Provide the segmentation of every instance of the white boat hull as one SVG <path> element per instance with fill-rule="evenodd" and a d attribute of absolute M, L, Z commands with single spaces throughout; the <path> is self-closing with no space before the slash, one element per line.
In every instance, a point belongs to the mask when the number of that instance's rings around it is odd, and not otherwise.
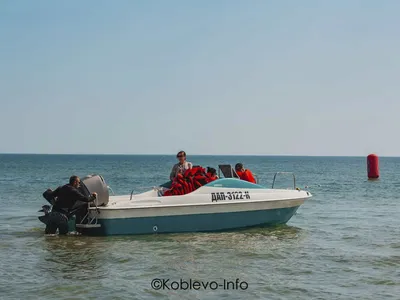
<path fill-rule="evenodd" d="M 311 194 L 307 191 L 270 189 L 254 184 L 235 179 L 220 179 L 200 188 L 189 194 L 178 196 L 159 196 L 159 190 L 155 189 L 138 195 L 111 196 L 108 206 L 90 209 L 90 216 L 100 225 L 96 228 L 81 228 L 82 233 L 98 235 L 121 235 L 163 233 L 196 232 L 221 231 L 243 228 L 287 223 L 306 199 L 310 198 Z"/>

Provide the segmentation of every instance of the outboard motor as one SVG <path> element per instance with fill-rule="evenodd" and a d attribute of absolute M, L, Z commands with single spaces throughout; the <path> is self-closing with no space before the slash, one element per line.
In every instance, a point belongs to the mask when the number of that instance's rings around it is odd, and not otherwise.
<path fill-rule="evenodd" d="M 79 189 L 85 196 L 89 196 L 93 193 L 95 192 L 97 193 L 97 197 L 94 203 L 91 203 L 91 206 L 105 206 L 108 204 L 109 200 L 109 189 L 102 176 L 93 174 L 94 175 L 89 175 L 81 179 L 81 184 Z"/>

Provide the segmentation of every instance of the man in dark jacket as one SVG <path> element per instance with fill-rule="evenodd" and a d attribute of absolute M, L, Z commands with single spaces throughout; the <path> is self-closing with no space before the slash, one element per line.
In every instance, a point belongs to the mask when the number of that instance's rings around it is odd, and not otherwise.
<path fill-rule="evenodd" d="M 77 201 L 87 202 L 88 203 L 93 201 L 97 197 L 97 193 L 92 193 L 92 195 L 88 197 L 82 194 L 78 189 L 80 185 L 80 178 L 77 176 L 71 176 L 69 180 L 69 184 L 64 185 L 59 187 L 55 190 L 48 189 L 43 195 L 46 199 L 52 198 L 53 207 L 51 212 L 48 216 L 45 232 L 47 234 L 55 234 L 58 227 L 59 231 L 59 234 L 68 234 L 68 220 L 70 216 L 71 211 Z"/>

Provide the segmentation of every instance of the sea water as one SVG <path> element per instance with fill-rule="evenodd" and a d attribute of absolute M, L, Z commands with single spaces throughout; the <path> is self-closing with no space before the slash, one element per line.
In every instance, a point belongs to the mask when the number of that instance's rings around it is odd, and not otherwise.
<path fill-rule="evenodd" d="M 302 205 L 287 225 L 218 233 L 158 234 L 139 236 L 96 237 L 74 236 L 44 236 L 44 225 L 36 217 L 42 214 L 37 212 L 46 201 L 42 196 L 43 191 L 66 183 L 71 175 L 101 174 L 117 195 L 143 191 L 168 180 L 170 170 L 176 161 L 175 156 L 49 155 L 0 155 L 0 299 L 245 299 L 400 299 L 400 223 L 399 216 L 400 158 L 380 158 L 381 179 L 369 182 L 366 177 L 366 159 L 362 157 L 324 157 L 188 156 L 188 160 L 197 165 L 217 167 L 219 163 L 242 163 L 256 174 L 261 183 L 270 186 L 276 171 L 295 172 L 296 186 L 310 191 L 314 196 Z M 290 176 L 280 175 L 276 181 L 276 187 L 289 188 L 294 184 Z"/>

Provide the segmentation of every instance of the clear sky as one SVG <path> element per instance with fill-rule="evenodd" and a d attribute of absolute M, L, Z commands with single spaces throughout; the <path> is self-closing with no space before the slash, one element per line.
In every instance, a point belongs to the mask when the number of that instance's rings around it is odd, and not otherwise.
<path fill-rule="evenodd" d="M 373 152 L 383 156 L 400 156 L 400 1 L 344 1 L 255 1 L 216 0 L 194 1 L 143 1 L 125 0 L 108 1 L 0 0 L 0 153 L 54 153 L 175 154 L 180 148 L 191 154 L 323 155 L 366 155 Z"/>

